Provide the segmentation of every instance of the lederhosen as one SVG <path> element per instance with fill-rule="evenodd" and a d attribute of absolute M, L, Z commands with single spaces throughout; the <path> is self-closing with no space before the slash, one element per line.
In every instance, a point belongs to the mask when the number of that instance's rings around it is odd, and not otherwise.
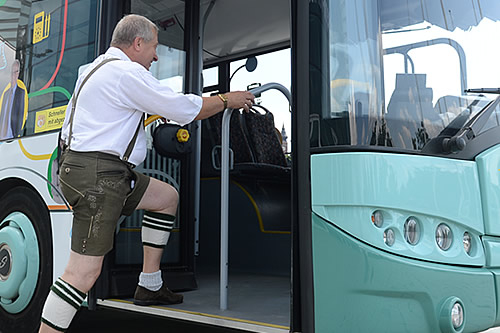
<path fill-rule="evenodd" d="M 59 174 L 62 192 L 73 210 L 73 222 L 71 247 L 73 251 L 84 255 L 99 256 L 104 255 L 112 249 L 115 230 L 119 216 L 132 214 L 146 191 L 150 178 L 133 170 L 133 165 L 128 160 L 135 144 L 140 129 L 143 125 L 144 115 L 140 120 L 137 129 L 128 146 L 122 159 L 118 156 L 102 152 L 78 152 L 70 149 L 72 137 L 73 120 L 78 97 L 83 86 L 94 72 L 107 63 L 119 59 L 111 58 L 103 61 L 92 70 L 82 82 L 77 93 L 73 95 L 71 112 L 69 122 L 69 133 L 67 145 L 65 145 Z"/>

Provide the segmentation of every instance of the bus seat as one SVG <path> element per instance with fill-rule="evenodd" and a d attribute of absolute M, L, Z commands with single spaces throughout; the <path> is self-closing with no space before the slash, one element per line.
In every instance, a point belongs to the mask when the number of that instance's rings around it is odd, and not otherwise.
<path fill-rule="evenodd" d="M 426 74 L 397 74 L 395 89 L 388 104 L 386 117 L 388 129 L 391 136 L 396 147 L 411 149 L 421 149 L 424 144 L 432 137 L 438 134 L 443 127 L 442 120 L 435 111 L 432 104 L 433 96 L 432 88 L 426 87 Z"/>

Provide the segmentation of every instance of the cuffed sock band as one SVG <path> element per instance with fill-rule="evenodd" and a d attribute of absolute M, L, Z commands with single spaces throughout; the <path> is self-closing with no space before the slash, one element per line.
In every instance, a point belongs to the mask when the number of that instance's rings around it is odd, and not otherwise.
<path fill-rule="evenodd" d="M 69 326 L 74 316 L 87 296 L 85 294 L 60 278 L 58 278 L 51 288 L 43 309 L 41 321 L 57 331 L 65 332 Z"/>
<path fill-rule="evenodd" d="M 167 244 L 169 237 L 170 233 L 173 228 L 175 216 L 167 214 L 157 213 L 145 211 L 142 224 L 142 241 L 143 245 L 158 248 L 163 248 Z"/>
<path fill-rule="evenodd" d="M 143 287 L 149 290 L 154 292 L 160 290 L 163 284 L 162 277 L 160 269 L 159 271 L 152 273 L 147 273 L 141 272 L 139 278 L 139 286 Z"/>

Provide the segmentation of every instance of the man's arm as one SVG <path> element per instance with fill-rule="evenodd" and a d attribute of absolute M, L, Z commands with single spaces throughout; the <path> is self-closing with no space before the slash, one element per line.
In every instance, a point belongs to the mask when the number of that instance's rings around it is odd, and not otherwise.
<path fill-rule="evenodd" d="M 247 91 L 236 91 L 223 94 L 227 100 L 227 108 L 238 109 L 242 108 L 248 112 L 250 107 L 254 102 L 255 96 Z M 199 120 L 208 118 L 215 114 L 224 110 L 224 104 L 223 99 L 218 96 L 213 96 L 209 97 L 203 97 L 203 102 L 202 107 L 198 115 L 196 116 L 195 120 Z"/>

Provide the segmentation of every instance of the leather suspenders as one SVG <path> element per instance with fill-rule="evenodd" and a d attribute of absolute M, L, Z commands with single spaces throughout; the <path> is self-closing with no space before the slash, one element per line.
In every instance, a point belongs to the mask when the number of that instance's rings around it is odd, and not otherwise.
<path fill-rule="evenodd" d="M 70 117 L 69 122 L 69 132 L 68 141 L 64 151 L 69 151 L 72 138 L 73 130 L 73 121 L 76 108 L 77 99 L 84 85 L 93 74 L 100 68 L 107 63 L 112 61 L 119 60 L 119 58 L 110 58 L 104 60 L 100 63 L 94 68 L 92 70 L 85 78 L 82 82 L 77 92 L 73 94 L 72 99 L 72 105 Z M 144 114 L 143 114 L 138 125 L 134 135 L 129 143 L 122 159 L 124 162 L 128 162 L 130 156 L 134 147 L 140 130 L 144 122 Z"/>

